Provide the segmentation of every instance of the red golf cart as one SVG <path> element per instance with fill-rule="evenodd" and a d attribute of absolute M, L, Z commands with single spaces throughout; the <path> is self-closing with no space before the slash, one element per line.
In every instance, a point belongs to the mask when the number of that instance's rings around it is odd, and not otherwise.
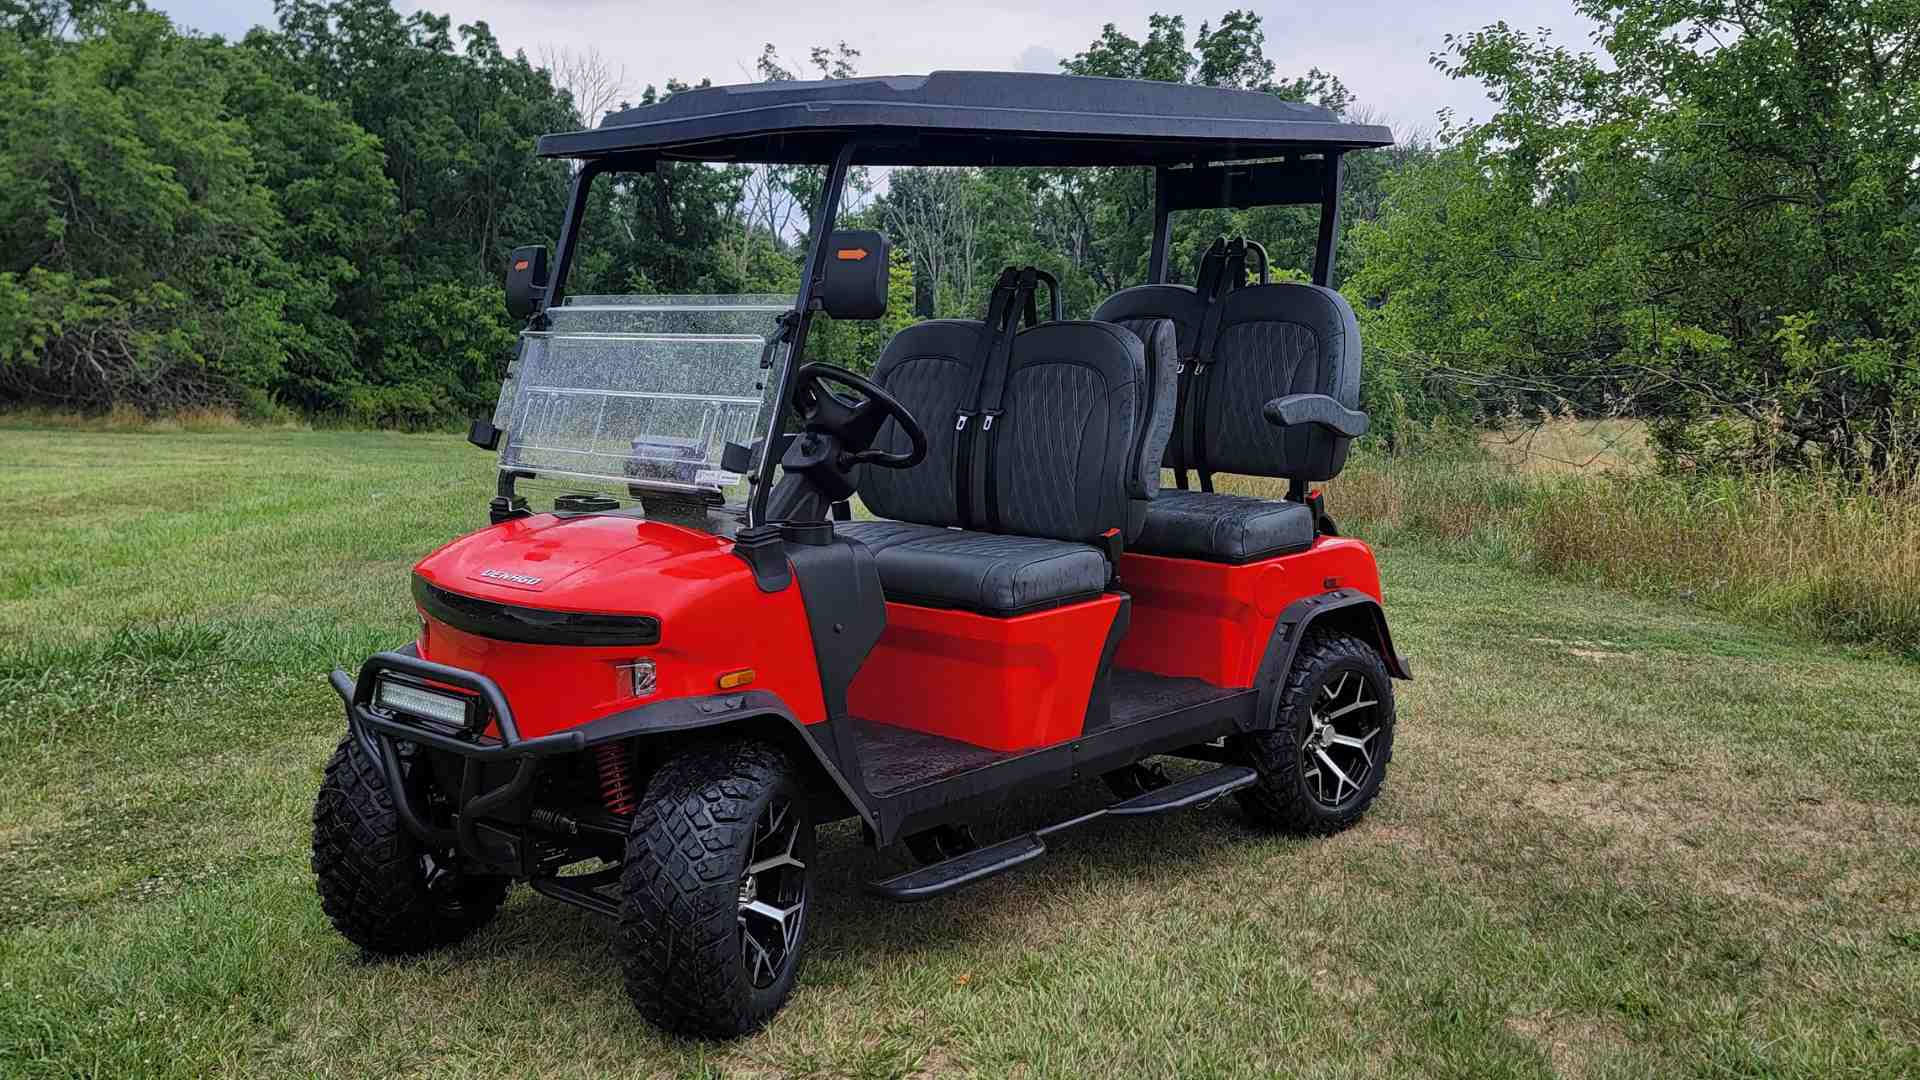
<path fill-rule="evenodd" d="M 469 437 L 500 455 L 491 525 L 434 551 L 414 568 L 419 639 L 332 677 L 348 721 L 315 806 L 313 864 L 324 909 L 343 935 L 373 953 L 407 954 L 462 940 L 495 914 L 511 882 L 613 918 L 629 994 L 643 1015 L 669 1030 L 728 1037 L 764 1024 L 790 994 L 807 939 L 818 826 L 857 816 L 874 846 L 902 844 L 924 864 L 870 886 L 903 902 L 933 897 L 1040 857 L 1055 834 L 1097 818 L 1153 815 L 1233 795 L 1260 826 L 1313 835 L 1353 824 L 1379 793 L 1394 743 L 1393 680 L 1410 674 L 1389 637 L 1373 553 L 1337 531 L 1312 483 L 1336 476 L 1368 419 L 1358 411 L 1361 348 L 1353 311 L 1331 288 L 1343 154 L 1389 143 L 1387 131 L 1263 93 L 1025 73 L 936 75 L 699 89 L 540 142 L 541 154 L 577 161 L 573 195 L 550 271 L 543 247 L 515 252 L 508 303 L 528 325 L 495 414 Z M 850 169 L 906 165 L 1144 167 L 1156 185 L 1148 282 L 1110 296 L 1088 320 L 1064 319 L 1052 278 L 1031 266 L 1002 272 L 983 318 L 924 320 L 893 336 L 867 374 L 803 361 L 814 319 L 872 320 L 887 309 L 888 237 L 835 227 Z M 798 297 L 570 297 L 565 289 L 591 186 L 679 161 L 807 164 L 823 170 Z M 1167 284 L 1174 212 L 1280 204 L 1321 208 L 1313 283 L 1271 283 L 1258 242 L 1221 238 L 1200 255 L 1191 285 Z M 967 828 L 1010 798 L 1105 776 L 1112 804 L 981 847 Z M 1262 499 L 1213 491 L 1215 472 L 1277 478 L 1287 496 Z M 1153 757 L 1200 761 L 1170 777 Z M 557 484 L 548 508 L 528 492 Z"/>

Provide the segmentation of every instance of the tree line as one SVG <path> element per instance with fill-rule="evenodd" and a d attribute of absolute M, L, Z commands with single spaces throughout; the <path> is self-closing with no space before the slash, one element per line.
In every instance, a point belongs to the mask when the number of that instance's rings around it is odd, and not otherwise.
<path fill-rule="evenodd" d="M 1349 158 L 1339 284 L 1362 314 L 1367 347 L 1366 403 L 1389 443 L 1439 421 L 1486 422 L 1553 411 L 1646 418 L 1665 462 L 1676 468 L 1836 465 L 1866 476 L 1911 475 L 1920 459 L 1920 205 L 1920 0 L 1575 0 L 1596 29 L 1587 49 L 1498 25 L 1449 38 L 1435 65 L 1489 88 L 1493 116 Z M 275 24 L 234 41 L 185 33 L 135 0 L 0 0 L 0 363 L 0 400 L 76 409 L 217 407 L 405 426 L 447 425 L 488 410 L 513 339 L 498 281 L 511 247 L 554 240 L 567 197 L 568 165 L 533 158 L 539 134 L 593 124 L 608 107 L 656 101 L 689 85 L 669 78 L 636 90 L 598 54 L 508 54 L 484 24 L 394 11 L 388 0 L 278 0 Z M 896 243 L 893 312 L 884 323 L 826 326 L 812 346 L 837 362 L 869 364 L 887 334 L 918 316 L 977 315 L 1000 266 L 1033 263 L 1055 272 L 1074 314 L 1145 276 L 1152 182 L 1145 170 L 898 169 L 858 178 L 848 224 L 882 228 Z M 571 292 L 792 292 L 817 168 L 679 165 L 594 186 Z M 1239 86 L 1366 117 L 1335 73 L 1277 73 L 1259 15 L 1235 10 L 1192 29 L 1180 16 L 1152 15 L 1139 35 L 1110 24 L 1061 67 L 1069 73 Z M 1173 273 L 1191 277 L 1194 255 L 1217 234 L 1244 234 L 1266 244 L 1276 275 L 1304 277 L 1314 249 L 1314 210 L 1270 208 L 1177 215 Z M 756 61 L 761 80 L 852 77 L 861 57 L 842 42 L 790 62 L 770 44 Z"/>

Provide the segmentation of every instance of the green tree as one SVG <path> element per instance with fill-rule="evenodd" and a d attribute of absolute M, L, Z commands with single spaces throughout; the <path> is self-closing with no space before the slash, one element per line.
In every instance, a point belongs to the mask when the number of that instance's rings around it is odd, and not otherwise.
<path fill-rule="evenodd" d="M 1440 161 L 1399 181 L 1377 226 L 1366 230 L 1366 267 L 1353 289 L 1376 304 L 1406 344 L 1484 404 L 1568 401 L 1583 409 L 1618 409 L 1649 417 L 1670 465 L 1830 464 L 1872 476 L 1920 468 L 1920 205 L 1914 198 L 1920 147 L 1920 61 L 1912 48 L 1920 7 L 1912 0 L 1579 0 L 1605 56 L 1582 54 L 1500 24 L 1452 40 L 1438 62 L 1453 75 L 1485 81 L 1499 108 L 1488 124 L 1445 133 L 1452 145 Z"/>
<path fill-rule="evenodd" d="M 256 170 L 249 127 L 224 109 L 232 77 L 217 44 L 179 36 L 164 17 L 144 10 L 103 7 L 77 14 L 66 37 L 0 34 L 0 109 L 9 119 L 0 136 L 0 320 L 14 331 L 0 355 L 0 394 L 96 408 L 124 400 L 160 407 L 199 405 L 264 393 L 280 376 L 286 356 L 310 344 L 279 314 L 288 297 L 306 284 L 274 244 L 284 223 Z"/>

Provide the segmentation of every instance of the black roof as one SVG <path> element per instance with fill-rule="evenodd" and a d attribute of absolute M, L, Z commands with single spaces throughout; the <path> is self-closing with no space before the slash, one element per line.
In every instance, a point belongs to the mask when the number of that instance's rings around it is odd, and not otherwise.
<path fill-rule="evenodd" d="M 1171 83 L 1032 73 L 942 71 L 926 75 L 735 85 L 682 91 L 657 104 L 610 113 L 596 130 L 546 135 L 538 143 L 542 156 L 585 158 L 620 157 L 767 163 L 827 163 L 851 132 L 870 144 L 856 160 L 878 165 L 1164 165 L 1283 156 L 1304 151 L 1350 150 L 1392 144 L 1391 132 L 1383 126 L 1345 122 L 1329 110 L 1258 92 Z"/>

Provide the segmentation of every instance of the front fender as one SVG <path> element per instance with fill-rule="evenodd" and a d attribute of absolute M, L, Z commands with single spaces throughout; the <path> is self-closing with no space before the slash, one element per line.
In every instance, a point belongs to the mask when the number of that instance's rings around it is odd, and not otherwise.
<path fill-rule="evenodd" d="M 792 752 L 797 750 L 814 763 L 857 815 L 870 826 L 878 827 L 858 764 L 833 720 L 804 725 L 780 695 L 766 690 L 745 690 L 737 692 L 676 698 L 625 709 L 573 729 L 586 747 L 617 741 L 694 733 L 720 733 L 732 730 L 773 738 Z"/>

